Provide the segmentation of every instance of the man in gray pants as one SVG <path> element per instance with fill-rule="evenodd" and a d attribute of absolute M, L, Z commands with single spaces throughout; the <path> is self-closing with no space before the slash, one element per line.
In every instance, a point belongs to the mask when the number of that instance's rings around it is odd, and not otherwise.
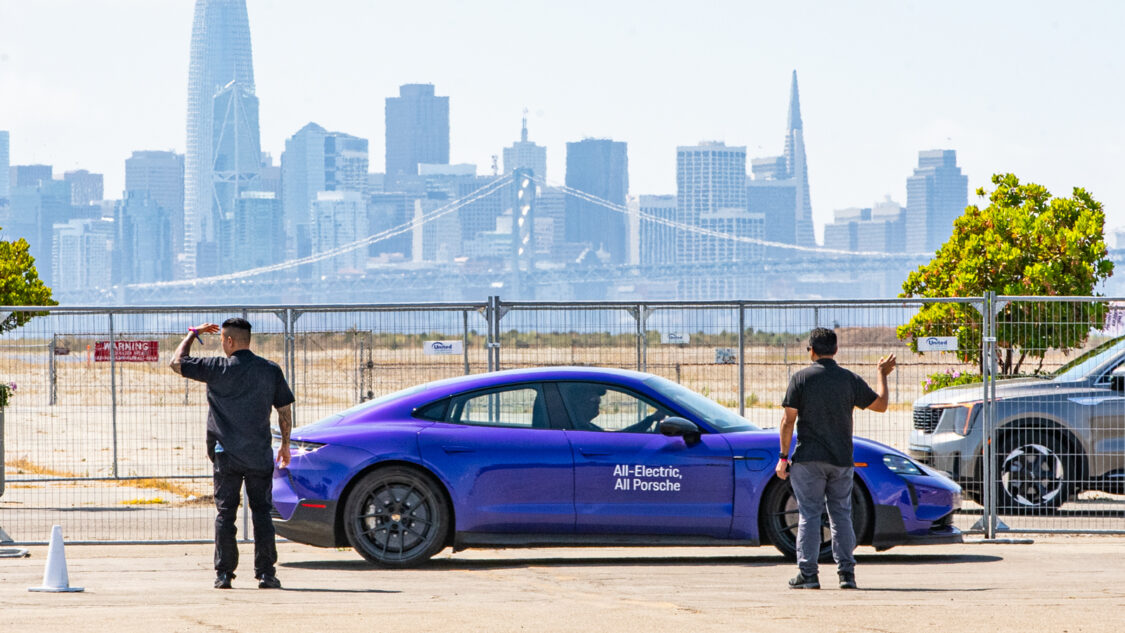
<path fill-rule="evenodd" d="M 790 476 L 800 515 L 797 538 L 798 575 L 789 581 L 789 587 L 797 589 L 819 589 L 818 564 L 821 536 L 821 518 L 827 505 L 831 528 L 833 557 L 837 564 L 840 589 L 856 589 L 854 570 L 856 538 L 851 519 L 851 500 L 853 476 L 853 409 L 857 407 L 877 412 L 885 412 L 888 404 L 887 376 L 896 367 L 894 354 L 879 359 L 877 391 L 873 391 L 861 377 L 837 364 L 833 358 L 837 351 L 837 336 L 831 329 L 815 328 L 810 335 L 808 350 L 813 364 L 792 375 L 783 403 L 784 411 L 780 429 L 780 455 L 775 474 L 782 480 Z M 790 459 L 789 451 L 795 425 L 797 433 L 797 447 Z"/>

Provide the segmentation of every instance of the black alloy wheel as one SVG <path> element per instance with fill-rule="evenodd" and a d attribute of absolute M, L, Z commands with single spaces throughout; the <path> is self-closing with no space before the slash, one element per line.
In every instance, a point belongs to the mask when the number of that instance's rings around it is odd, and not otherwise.
<path fill-rule="evenodd" d="M 347 498 L 343 517 L 347 539 L 354 549 L 370 562 L 386 567 L 410 567 L 422 563 L 444 548 L 449 528 L 449 511 L 443 494 L 437 484 L 429 477 L 411 469 L 400 467 L 387 467 L 368 473 L 356 485 Z"/>
<path fill-rule="evenodd" d="M 769 486 L 762 502 L 760 527 L 762 535 L 767 539 L 789 560 L 796 560 L 796 546 L 799 517 L 797 501 L 789 481 L 777 479 Z M 867 532 L 872 520 L 872 510 L 860 483 L 855 479 L 852 491 L 852 522 L 858 544 Z M 826 511 L 821 518 L 821 545 L 818 559 L 823 562 L 832 561 L 831 536 L 829 517 Z"/>

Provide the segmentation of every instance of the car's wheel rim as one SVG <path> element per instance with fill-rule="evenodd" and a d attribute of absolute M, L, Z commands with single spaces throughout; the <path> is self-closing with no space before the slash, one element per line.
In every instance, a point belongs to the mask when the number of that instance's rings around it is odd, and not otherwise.
<path fill-rule="evenodd" d="M 426 490 L 404 482 L 389 482 L 378 485 L 367 494 L 361 505 L 359 514 L 353 519 L 357 534 L 368 544 L 368 549 L 375 555 L 386 560 L 406 558 L 419 549 L 427 547 L 436 530 L 433 502 Z"/>
<path fill-rule="evenodd" d="M 781 508 L 774 515 L 780 532 L 784 535 L 796 546 L 800 517 L 798 505 L 795 495 L 790 492 L 784 496 L 784 501 Z M 821 544 L 824 548 L 831 540 L 831 531 L 829 518 L 827 513 L 821 513 Z"/>
<path fill-rule="evenodd" d="M 1001 483 L 1008 497 L 1016 504 L 1026 507 L 1039 507 L 1049 505 L 1061 495 L 1064 489 L 1065 467 L 1061 458 L 1047 447 L 1039 444 L 1029 443 L 1015 448 L 1006 455 L 1000 469 Z"/>

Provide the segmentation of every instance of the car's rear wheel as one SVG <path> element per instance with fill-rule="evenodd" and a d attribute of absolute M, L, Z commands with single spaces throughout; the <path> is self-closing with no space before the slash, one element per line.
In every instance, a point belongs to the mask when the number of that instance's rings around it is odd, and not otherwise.
<path fill-rule="evenodd" d="M 799 515 L 797 501 L 789 481 L 777 479 L 769 487 L 763 499 L 760 524 L 763 535 L 788 559 L 795 560 Z M 852 491 L 852 520 L 857 542 L 863 538 L 872 522 L 872 509 L 860 484 L 855 480 Z M 821 545 L 819 555 L 819 561 L 832 561 L 830 521 L 828 516 L 825 512 L 821 518 Z"/>
<path fill-rule="evenodd" d="M 1052 512 L 1065 503 L 1077 478 L 1077 456 L 1073 454 L 1068 444 L 1056 432 L 1046 429 L 1027 429 L 1009 434 L 1001 443 L 997 458 L 997 507 L 1001 510 L 1022 514 L 1031 514 Z"/>
<path fill-rule="evenodd" d="M 344 510 L 345 532 L 351 546 L 367 560 L 385 567 L 409 567 L 425 562 L 444 547 L 449 527 L 449 513 L 443 494 L 436 483 L 428 476 L 408 468 L 390 467 L 376 470 L 364 476 L 356 485 L 348 497 Z"/>

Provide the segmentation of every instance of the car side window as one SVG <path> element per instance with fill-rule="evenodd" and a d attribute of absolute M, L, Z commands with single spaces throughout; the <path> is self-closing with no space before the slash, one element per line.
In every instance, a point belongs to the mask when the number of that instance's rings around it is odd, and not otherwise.
<path fill-rule="evenodd" d="M 548 414 L 541 389 L 536 385 L 522 385 L 518 387 L 465 394 L 454 398 L 449 409 L 449 422 L 463 424 L 481 426 L 497 426 L 527 428 L 549 428 Z"/>
<path fill-rule="evenodd" d="M 580 382 L 565 382 L 557 384 L 571 419 L 573 428 L 577 430 L 637 433 L 649 433 L 659 431 L 659 421 L 670 415 L 669 411 L 635 394 L 609 385 Z"/>

